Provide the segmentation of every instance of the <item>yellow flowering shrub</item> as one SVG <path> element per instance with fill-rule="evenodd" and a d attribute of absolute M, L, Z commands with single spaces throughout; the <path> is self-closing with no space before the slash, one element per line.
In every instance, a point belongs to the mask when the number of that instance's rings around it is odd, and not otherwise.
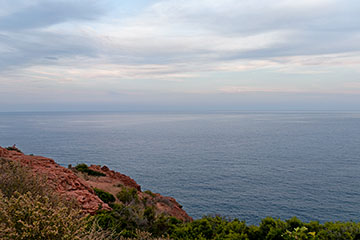
<path fill-rule="evenodd" d="M 0 239 L 14 239 L 18 240 L 27 239 L 65 239 L 63 240 L 70 239 L 81 239 L 85 231 L 86 221 L 84 217 L 83 218 L 78 210 L 69 208 L 60 202 L 55 205 L 46 196 L 34 195 L 29 192 L 25 194 L 16 193 L 8 199 L 1 192 L 0 197 Z"/>

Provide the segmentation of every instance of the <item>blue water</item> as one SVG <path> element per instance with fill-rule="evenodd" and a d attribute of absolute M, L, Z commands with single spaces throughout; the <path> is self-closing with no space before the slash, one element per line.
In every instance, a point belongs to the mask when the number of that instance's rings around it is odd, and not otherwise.
<path fill-rule="evenodd" d="M 328 221 L 360 221 L 360 113 L 306 113 L 294 112 L 268 113 L 208 113 L 204 114 L 166 113 L 0 113 L 0 146 L 7 146 L 16 143 L 24 152 L 53 158 L 63 166 L 76 163 L 101 164 L 131 176 L 141 185 L 143 190 L 149 189 L 155 192 L 175 197 L 195 219 L 207 214 L 218 214 L 230 217 L 235 217 L 257 225 L 262 217 L 269 216 L 285 219 L 296 216 L 304 221 L 317 220 L 321 222 Z"/>

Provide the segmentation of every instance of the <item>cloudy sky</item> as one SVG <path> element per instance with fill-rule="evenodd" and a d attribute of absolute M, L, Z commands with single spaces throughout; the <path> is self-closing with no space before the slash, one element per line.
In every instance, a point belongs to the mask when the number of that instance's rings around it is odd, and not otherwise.
<path fill-rule="evenodd" d="M 360 1 L 356 0 L 166 0 L 131 0 L 127 1 L 109 0 L 0 0 L 0 111 L 95 110 L 360 110 Z"/>

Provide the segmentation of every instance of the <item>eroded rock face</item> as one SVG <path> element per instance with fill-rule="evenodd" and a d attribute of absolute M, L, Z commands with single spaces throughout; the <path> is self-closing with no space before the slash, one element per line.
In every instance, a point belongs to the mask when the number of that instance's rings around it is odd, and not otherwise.
<path fill-rule="evenodd" d="M 141 187 L 131 178 L 123 174 L 111 170 L 106 166 L 90 165 L 89 169 L 97 171 L 107 175 L 104 177 L 88 177 L 85 179 L 86 183 L 93 187 L 99 188 L 112 194 L 115 196 L 121 190 L 121 186 L 137 189 L 137 194 L 140 201 L 147 197 L 148 201 L 147 206 L 151 206 L 155 207 L 157 213 L 161 214 L 163 213 L 177 218 L 184 221 L 192 221 L 192 218 L 183 210 L 181 205 L 172 197 L 166 197 L 156 193 L 149 194 L 141 191 Z"/>
<path fill-rule="evenodd" d="M 76 199 L 82 207 L 85 212 L 92 214 L 96 212 L 99 207 L 106 210 L 111 210 L 110 206 L 102 201 L 95 193 L 93 189 L 95 187 L 111 193 L 115 196 L 117 192 L 119 192 L 122 186 L 136 189 L 139 199 L 149 198 L 159 214 L 163 213 L 177 218 L 184 221 L 192 221 L 192 218 L 183 210 L 181 206 L 174 198 L 166 197 L 156 193 L 148 194 L 141 191 L 141 187 L 131 178 L 123 174 L 114 171 L 105 166 L 92 165 L 88 168 L 103 173 L 107 176 L 96 177 L 74 172 L 57 164 L 54 160 L 46 157 L 25 155 L 22 153 L 15 150 L 10 150 L 0 147 L 0 157 L 15 160 L 31 168 L 35 174 L 42 174 L 47 178 L 48 184 L 60 194 L 70 199 L 71 198 Z"/>
<path fill-rule="evenodd" d="M 139 191 L 141 191 L 141 187 L 131 178 L 125 175 L 115 171 L 111 170 L 106 166 L 100 167 L 102 166 L 96 165 L 92 165 L 88 168 L 106 174 L 106 176 L 98 179 L 99 181 L 104 182 L 108 181 L 113 183 L 116 184 L 116 183 L 120 183 L 125 186 L 137 189 Z"/>
<path fill-rule="evenodd" d="M 59 165 L 52 159 L 39 156 L 31 156 L 15 151 L 10 151 L 6 149 L 0 147 L 0 157 L 1 157 L 17 161 L 31 168 L 35 174 L 40 174 L 46 177 L 49 185 L 51 187 L 57 192 L 68 199 L 72 198 L 77 200 L 81 205 L 84 212 L 93 214 L 97 211 L 100 205 L 104 209 L 110 210 L 111 208 L 105 203 L 96 195 L 91 187 L 83 180 L 77 176 L 70 170 Z"/>

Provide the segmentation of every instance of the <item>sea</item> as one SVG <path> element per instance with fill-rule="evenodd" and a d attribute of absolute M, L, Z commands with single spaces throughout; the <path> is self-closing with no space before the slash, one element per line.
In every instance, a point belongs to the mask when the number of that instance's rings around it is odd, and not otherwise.
<path fill-rule="evenodd" d="M 195 219 L 208 215 L 219 215 L 230 219 L 237 218 L 256 225 L 266 216 L 285 219 L 295 216 L 304 221 L 360 221 L 360 112 L 195 112 L 57 112 L 27 112 L 25 113 L 0 113 L 0 146 L 6 147 L 15 144 L 25 153 L 50 157 L 63 166 L 74 165 L 81 163 L 103 165 L 132 177 L 142 186 L 142 190 L 148 190 L 176 198 L 186 212 Z"/>

